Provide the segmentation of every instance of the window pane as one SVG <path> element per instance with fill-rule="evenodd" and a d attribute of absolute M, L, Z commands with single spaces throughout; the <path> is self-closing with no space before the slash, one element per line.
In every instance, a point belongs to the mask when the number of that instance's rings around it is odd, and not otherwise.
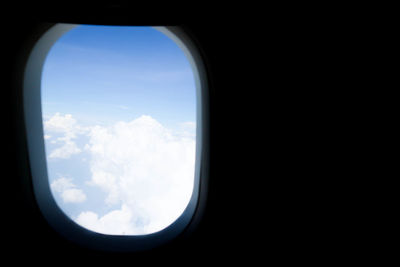
<path fill-rule="evenodd" d="M 194 184 L 196 135 L 196 92 L 193 72 L 188 59 L 176 43 L 159 31 L 150 27 L 138 27 L 96 26 L 81 25 L 64 34 L 53 46 L 49 52 L 43 69 L 41 91 L 45 146 L 50 187 L 56 202 L 66 215 L 85 228 L 99 233 L 115 235 L 142 235 L 160 231 L 175 221 L 183 212 L 191 198 Z"/>

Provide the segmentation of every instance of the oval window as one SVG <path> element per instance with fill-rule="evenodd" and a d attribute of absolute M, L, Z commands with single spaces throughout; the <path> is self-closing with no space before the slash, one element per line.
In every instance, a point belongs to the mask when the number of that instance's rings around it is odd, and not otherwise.
<path fill-rule="evenodd" d="M 81 25 L 70 30 L 54 43 L 47 56 L 43 67 L 41 88 L 42 110 L 48 177 L 52 194 L 61 210 L 78 224 L 95 232 L 113 235 L 141 235 L 157 232 L 172 224 L 184 211 L 191 198 L 194 184 L 196 140 L 196 88 L 192 67 L 184 53 L 176 43 L 160 31 L 151 27 L 97 26 Z"/>
<path fill-rule="evenodd" d="M 208 112 L 205 76 L 199 55 L 190 39 L 178 27 L 147 27 L 55 24 L 40 37 L 30 54 L 25 68 L 23 99 L 28 153 L 35 198 L 42 213 L 51 226 L 67 239 L 95 249 L 118 251 L 133 251 L 149 249 L 169 241 L 197 222 L 203 207 L 208 158 L 207 117 Z"/>

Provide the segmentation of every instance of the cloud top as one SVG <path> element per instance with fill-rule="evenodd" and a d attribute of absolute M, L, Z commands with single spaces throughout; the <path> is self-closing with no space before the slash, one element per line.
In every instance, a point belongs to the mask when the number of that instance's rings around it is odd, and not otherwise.
<path fill-rule="evenodd" d="M 104 204 L 111 205 L 121 205 L 121 212 L 126 209 L 131 212 L 130 222 L 133 226 L 131 230 L 126 229 L 125 232 L 130 234 L 149 233 L 158 231 L 169 225 L 181 215 L 189 202 L 193 190 L 195 155 L 195 143 L 193 139 L 179 137 L 175 135 L 150 116 L 142 116 L 130 122 L 119 122 L 109 128 L 97 126 L 92 128 L 89 134 L 90 140 L 86 149 L 91 153 L 90 169 L 92 174 L 90 183 L 108 194 Z M 103 223 L 109 214 L 100 219 Z M 138 231 L 138 224 L 143 230 Z"/>
<path fill-rule="evenodd" d="M 101 126 L 97 125 L 85 128 L 81 127 L 71 115 L 62 116 L 58 113 L 44 123 L 49 132 L 62 134 L 58 141 L 64 144 L 50 153 L 49 158 L 58 158 L 66 160 L 73 154 L 84 153 L 85 165 L 89 170 L 90 174 L 83 183 L 98 192 L 96 196 L 105 196 L 97 204 L 99 208 L 82 208 L 78 215 L 73 219 L 80 225 L 90 230 L 105 234 L 132 235 L 140 235 L 153 233 L 162 230 L 174 222 L 183 212 L 187 206 L 192 195 L 194 180 L 195 154 L 195 136 L 183 134 L 179 130 L 175 132 L 167 128 L 150 116 L 144 115 L 128 122 L 120 121 L 111 126 Z M 88 197 L 76 185 L 72 183 L 72 179 L 60 178 L 51 183 L 51 189 L 61 195 L 64 203 L 83 203 Z M 88 142 L 79 148 L 73 140 L 80 136 L 84 136 Z M 192 128 L 196 126 L 191 123 L 186 123 L 186 127 Z M 101 207 L 106 207 L 106 213 Z"/>
<path fill-rule="evenodd" d="M 49 154 L 49 158 L 53 158 L 68 159 L 73 155 L 81 153 L 82 150 L 77 146 L 74 140 L 77 138 L 77 135 L 86 133 L 87 129 L 82 127 L 78 125 L 76 120 L 72 116 L 71 114 L 67 114 L 63 116 L 57 113 L 46 121 L 44 123 L 44 131 L 45 133 L 44 138 L 46 141 L 52 138 L 52 134 L 62 135 L 51 142 L 55 144 L 60 144 L 62 145 L 55 149 Z"/>
<path fill-rule="evenodd" d="M 77 187 L 73 182 L 72 184 L 72 179 L 64 178 L 66 177 L 62 177 L 52 182 L 50 186 L 53 191 L 59 193 L 64 203 L 81 203 L 85 201 L 86 200 L 86 196 L 82 190 L 77 188 Z"/>

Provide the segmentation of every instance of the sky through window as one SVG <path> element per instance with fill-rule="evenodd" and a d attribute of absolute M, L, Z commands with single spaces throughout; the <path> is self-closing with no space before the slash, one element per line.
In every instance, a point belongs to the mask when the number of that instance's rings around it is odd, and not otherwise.
<path fill-rule="evenodd" d="M 196 131 L 196 93 L 193 73 L 190 65 L 182 50 L 168 37 L 154 28 L 146 27 L 92 26 L 81 24 L 65 34 L 51 47 L 43 68 L 41 92 L 45 145 L 50 189 L 59 207 L 79 225 L 96 232 L 115 235 L 142 235 L 160 231 L 175 221 L 182 213 L 189 202 L 193 190 L 194 178 Z"/>

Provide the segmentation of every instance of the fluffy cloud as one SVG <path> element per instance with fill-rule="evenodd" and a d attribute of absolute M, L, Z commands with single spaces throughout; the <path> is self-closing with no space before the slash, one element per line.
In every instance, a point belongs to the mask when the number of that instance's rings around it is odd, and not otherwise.
<path fill-rule="evenodd" d="M 81 213 L 76 220 L 77 223 L 82 226 L 91 230 L 101 233 L 113 235 L 127 235 L 140 232 L 137 226 L 135 229 L 134 226 L 131 222 L 133 217 L 131 209 L 128 206 L 124 205 L 120 208 L 122 209 L 112 211 L 100 218 L 96 213 L 90 211 Z"/>
<path fill-rule="evenodd" d="M 91 230 L 105 234 L 132 235 L 148 234 L 159 231 L 171 224 L 182 214 L 188 203 L 192 194 L 194 178 L 195 154 L 195 123 L 191 122 L 182 123 L 178 129 L 174 132 L 166 128 L 150 116 L 142 116 L 129 122 L 119 122 L 109 127 L 97 126 L 85 128 L 81 127 L 71 115 L 61 115 L 57 113 L 44 122 L 46 138 L 51 135 L 51 140 L 60 146 L 50 152 L 49 158 L 67 159 L 72 155 L 81 153 L 84 149 L 91 175 L 86 183 L 105 192 L 106 196 L 100 205 L 106 205 L 110 211 L 108 213 L 99 215 L 96 210 L 84 210 L 74 219 L 77 223 Z M 73 184 L 71 179 L 59 178 L 51 184 L 52 190 L 60 195 L 65 203 L 80 203 L 85 201 L 87 196 Z M 82 150 L 73 141 L 78 137 L 84 135 L 89 140 Z"/>
<path fill-rule="evenodd" d="M 196 134 L 196 123 L 194 122 L 189 121 L 180 124 L 180 128 L 178 132 L 176 133 L 183 137 L 195 138 Z"/>
<path fill-rule="evenodd" d="M 159 231 L 171 224 L 182 214 L 190 199 L 193 189 L 195 157 L 195 143 L 194 138 L 175 134 L 163 126 L 150 116 L 142 116 L 130 122 L 119 122 L 109 128 L 97 126 L 92 127 L 88 135 L 90 139 L 86 149 L 91 155 L 90 165 L 91 177 L 90 184 L 99 188 L 108 194 L 104 202 L 111 207 L 116 204 L 120 207 L 101 217 L 91 211 L 83 212 L 77 217 L 76 222 L 89 229 L 107 234 L 146 234 Z"/>
<path fill-rule="evenodd" d="M 83 191 L 77 188 L 76 189 L 76 185 L 72 183 L 72 179 L 70 179 L 62 177 L 56 180 L 51 183 L 51 189 L 55 192 L 59 193 L 65 204 L 66 203 L 80 203 L 85 201 L 86 200 L 86 196 L 83 192 Z"/>
<path fill-rule="evenodd" d="M 77 154 L 81 152 L 81 149 L 78 148 L 75 142 L 68 140 L 66 140 L 64 144 L 60 147 L 55 149 L 50 153 L 49 158 L 59 158 L 66 159 L 70 157 L 72 155 Z"/>
<path fill-rule="evenodd" d="M 53 132 L 58 133 L 66 133 L 70 135 L 74 135 L 74 134 L 77 130 L 81 128 L 77 124 L 76 120 L 73 118 L 71 114 L 67 114 L 63 116 L 58 113 L 56 113 L 56 114 L 44 122 L 44 127 L 45 131 Z"/>
<path fill-rule="evenodd" d="M 87 129 L 82 127 L 78 125 L 76 121 L 71 114 L 67 114 L 63 116 L 58 113 L 56 114 L 44 122 L 45 140 L 49 139 L 51 135 L 48 133 L 61 135 L 61 136 L 50 142 L 56 144 L 61 144 L 61 146 L 53 150 L 49 155 L 50 158 L 59 158 L 66 159 L 73 155 L 81 152 L 82 150 L 78 148 L 76 144 L 73 140 L 77 137 L 77 135 L 86 133 Z"/>

